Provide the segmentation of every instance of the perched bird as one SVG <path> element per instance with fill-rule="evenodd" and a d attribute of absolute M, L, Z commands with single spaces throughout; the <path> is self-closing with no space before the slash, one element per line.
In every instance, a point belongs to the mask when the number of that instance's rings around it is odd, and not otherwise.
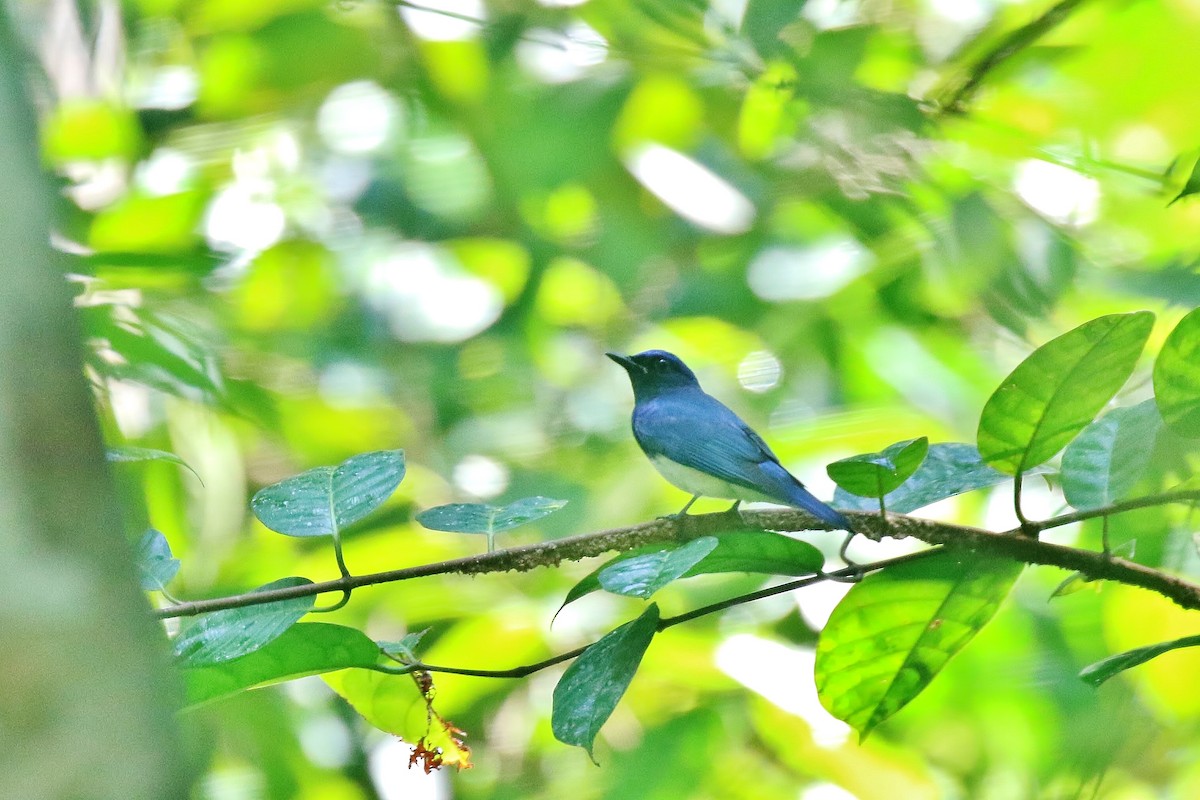
<path fill-rule="evenodd" d="M 694 373 L 676 356 L 663 350 L 650 350 L 630 356 L 605 354 L 625 369 L 631 381 L 636 401 L 631 421 L 635 439 L 660 473 L 672 484 L 693 495 L 678 515 L 683 515 L 700 496 L 735 500 L 732 511 L 744 500 L 773 502 L 803 509 L 836 529 L 853 532 L 845 516 L 816 498 L 784 468 L 762 438 L 726 406 L 702 390 Z"/>

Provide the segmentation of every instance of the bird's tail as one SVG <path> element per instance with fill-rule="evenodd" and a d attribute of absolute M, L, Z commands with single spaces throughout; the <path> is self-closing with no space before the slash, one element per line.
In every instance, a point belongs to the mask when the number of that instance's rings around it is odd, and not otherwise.
<path fill-rule="evenodd" d="M 848 519 L 841 513 L 818 499 L 797 481 L 789 494 L 789 500 L 790 504 L 808 512 L 837 529 L 841 529 L 852 533 L 853 529 Z"/>

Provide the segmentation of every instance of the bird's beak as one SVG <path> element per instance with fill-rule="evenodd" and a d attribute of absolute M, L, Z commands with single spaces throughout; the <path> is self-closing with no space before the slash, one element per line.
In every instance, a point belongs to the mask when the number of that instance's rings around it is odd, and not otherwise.
<path fill-rule="evenodd" d="M 633 374 L 635 371 L 641 373 L 646 372 L 645 368 L 638 364 L 628 357 L 608 351 L 605 355 L 609 358 L 623 367 L 628 373 Z"/>

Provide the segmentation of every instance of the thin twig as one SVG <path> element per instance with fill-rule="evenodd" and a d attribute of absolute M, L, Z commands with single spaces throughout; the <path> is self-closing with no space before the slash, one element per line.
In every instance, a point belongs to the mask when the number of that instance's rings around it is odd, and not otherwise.
<path fill-rule="evenodd" d="M 882 560 L 873 563 L 844 568 L 830 573 L 819 573 L 701 607 L 687 613 L 661 619 L 655 627 L 658 632 L 728 608 L 799 589 L 827 580 L 873 572 L 895 565 L 925 559 L 943 552 L 942 548 L 933 548 Z M 433 672 L 491 678 L 523 678 L 533 673 L 578 657 L 596 643 L 592 642 L 561 654 L 531 664 L 505 669 L 478 669 L 442 666 L 416 662 L 400 667 L 377 665 L 373 669 L 391 674 L 406 674 L 419 671 Z"/>
<path fill-rule="evenodd" d="M 940 103 L 941 110 L 946 113 L 961 113 L 964 107 L 973 97 L 987 77 L 998 67 L 1030 46 L 1061 23 L 1086 0 L 1061 0 L 1036 19 L 1010 32 L 980 58 L 968 71 L 966 77 L 949 95 L 948 99 Z"/>

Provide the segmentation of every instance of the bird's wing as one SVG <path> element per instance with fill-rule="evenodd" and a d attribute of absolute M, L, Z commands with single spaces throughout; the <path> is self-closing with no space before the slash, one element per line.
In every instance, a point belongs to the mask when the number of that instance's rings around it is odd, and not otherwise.
<path fill-rule="evenodd" d="M 682 397 L 662 396 L 639 406 L 634 416 L 634 435 L 648 455 L 661 455 L 675 462 L 738 485 L 761 490 L 764 479 L 758 466 L 764 462 L 779 463 L 777 458 L 763 440 L 732 411 L 708 394 L 698 393 Z"/>

